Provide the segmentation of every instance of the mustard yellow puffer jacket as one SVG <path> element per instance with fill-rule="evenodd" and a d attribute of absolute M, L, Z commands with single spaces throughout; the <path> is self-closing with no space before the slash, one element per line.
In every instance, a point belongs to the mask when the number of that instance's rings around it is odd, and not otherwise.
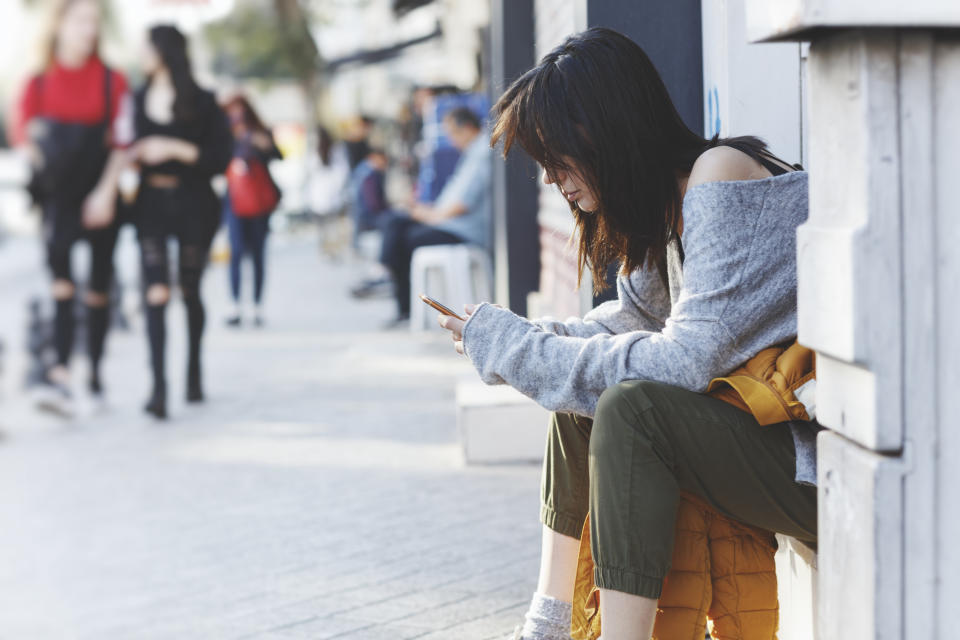
<path fill-rule="evenodd" d="M 712 637 L 718 639 L 775 640 L 778 626 L 778 600 L 774 557 L 776 544 L 773 533 L 728 518 L 694 495 L 682 492 L 678 508 L 672 565 L 661 594 L 653 636 L 654 640 L 703 640 L 707 616 L 713 623 Z M 753 414 L 760 424 L 767 425 L 793 420 L 810 420 L 805 405 L 798 400 L 795 392 L 816 377 L 814 352 L 794 342 L 766 349 L 728 376 L 710 381 L 709 394 Z M 571 628 L 573 640 L 595 640 L 600 636 L 599 592 L 594 585 L 588 516 L 582 532 Z"/>
<path fill-rule="evenodd" d="M 713 623 L 712 637 L 719 639 L 775 640 L 778 627 L 778 601 L 774 557 L 776 542 L 772 533 L 727 518 L 691 494 L 682 493 L 678 509 L 672 565 L 661 592 L 653 636 L 654 640 L 700 640 L 704 639 L 707 616 Z M 599 592 L 594 585 L 588 518 L 583 528 L 571 630 L 573 640 L 594 640 L 600 636 Z"/>

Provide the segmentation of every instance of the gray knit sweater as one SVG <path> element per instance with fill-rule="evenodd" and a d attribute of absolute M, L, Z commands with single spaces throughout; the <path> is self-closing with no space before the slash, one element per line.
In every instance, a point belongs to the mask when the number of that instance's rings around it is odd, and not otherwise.
<path fill-rule="evenodd" d="M 806 172 L 794 172 L 760 180 L 705 183 L 688 189 L 683 204 L 685 260 L 680 266 L 676 246 L 668 247 L 669 291 L 654 269 L 641 269 L 617 279 L 618 299 L 602 304 L 580 319 L 531 321 L 489 304 L 480 304 L 462 331 L 465 351 L 486 384 L 509 384 L 548 409 L 591 416 L 604 389 L 626 380 L 652 380 L 703 393 L 710 380 L 734 370 L 763 349 L 796 336 L 796 227 L 806 220 L 808 209 L 808 181 Z M 794 425 L 799 480 L 812 481 L 813 445 L 806 424 Z"/>

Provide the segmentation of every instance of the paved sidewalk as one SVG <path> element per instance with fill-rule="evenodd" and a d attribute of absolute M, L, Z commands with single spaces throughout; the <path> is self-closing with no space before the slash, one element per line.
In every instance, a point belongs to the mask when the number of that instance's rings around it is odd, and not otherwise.
<path fill-rule="evenodd" d="M 131 332 L 112 334 L 105 374 L 112 404 L 108 412 L 67 422 L 37 417 L 14 383 L 22 358 L 9 358 L 0 411 L 0 639 L 87 638 L 222 638 L 479 639 L 504 637 L 519 620 L 534 587 L 539 542 L 537 469 L 533 466 L 465 467 L 461 461 L 454 420 L 453 385 L 471 370 L 443 335 L 376 330 L 391 313 L 389 301 L 353 302 L 345 294 L 357 267 L 330 264 L 319 258 L 312 237 L 271 237 L 268 328 L 233 330 L 223 327 L 226 275 L 222 266 L 212 267 L 205 282 L 209 329 L 205 363 L 208 403 L 198 408 L 182 404 L 184 355 L 183 309 L 176 303 L 168 310 L 172 421 L 161 425 L 144 417 L 140 409 L 148 389 L 146 347 L 140 317 Z M 0 332 L 10 351 L 22 341 L 22 298 L 42 287 L 42 273 L 0 282 Z"/>

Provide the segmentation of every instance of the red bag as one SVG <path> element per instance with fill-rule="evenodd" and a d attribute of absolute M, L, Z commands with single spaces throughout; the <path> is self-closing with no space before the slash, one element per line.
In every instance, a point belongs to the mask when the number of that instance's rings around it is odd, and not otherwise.
<path fill-rule="evenodd" d="M 236 157 L 230 163 L 226 172 L 229 195 L 232 209 L 235 215 L 242 218 L 249 218 L 262 216 L 271 213 L 279 203 L 280 195 L 270 176 L 267 168 L 264 163 L 258 160 L 246 160 L 242 158 Z"/>

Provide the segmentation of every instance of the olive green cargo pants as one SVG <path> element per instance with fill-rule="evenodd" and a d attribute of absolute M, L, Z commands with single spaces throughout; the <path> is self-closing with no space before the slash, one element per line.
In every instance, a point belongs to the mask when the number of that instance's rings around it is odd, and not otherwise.
<path fill-rule="evenodd" d="M 745 523 L 815 543 L 817 535 L 817 488 L 795 482 L 795 450 L 789 424 L 760 426 L 750 414 L 709 396 L 654 382 L 630 381 L 611 387 L 600 397 L 593 420 L 570 414 L 554 413 L 549 432 L 542 481 L 542 522 L 553 531 L 579 539 L 588 510 L 591 515 L 591 541 L 597 587 L 658 599 L 671 562 L 676 512 L 680 489 L 697 495 L 725 515 Z"/>

